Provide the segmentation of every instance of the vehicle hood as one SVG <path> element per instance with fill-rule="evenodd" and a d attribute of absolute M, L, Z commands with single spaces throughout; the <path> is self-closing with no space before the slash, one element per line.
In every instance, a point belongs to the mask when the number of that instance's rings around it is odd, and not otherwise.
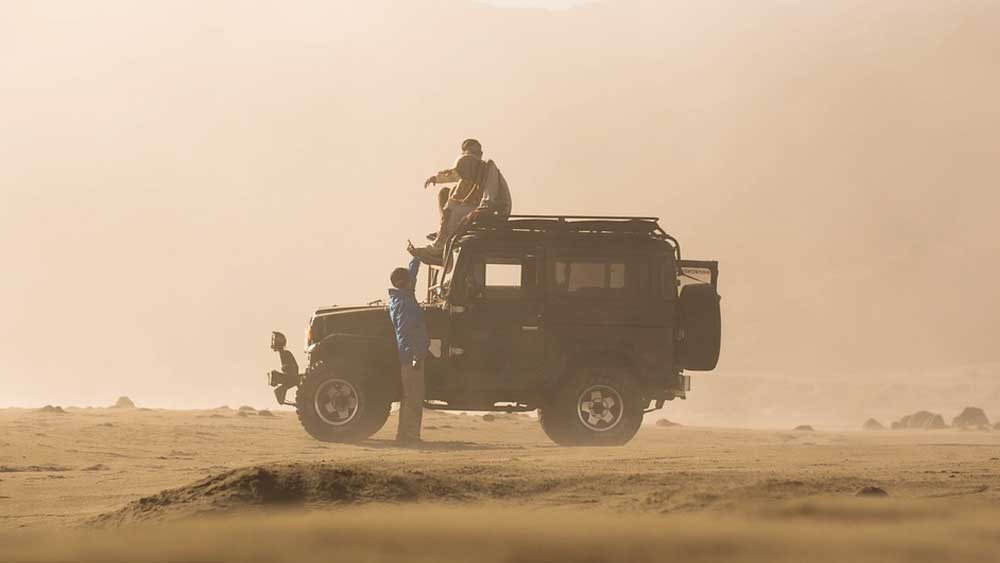
<path fill-rule="evenodd" d="M 392 338 L 394 334 L 387 307 L 382 305 L 379 306 L 352 306 L 323 308 L 316 311 L 313 316 L 310 323 L 310 343 L 316 343 L 333 334 L 343 334 L 385 337 Z"/>

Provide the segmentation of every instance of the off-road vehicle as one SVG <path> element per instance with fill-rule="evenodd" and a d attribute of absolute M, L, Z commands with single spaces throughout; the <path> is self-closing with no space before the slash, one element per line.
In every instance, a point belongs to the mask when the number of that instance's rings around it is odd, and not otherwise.
<path fill-rule="evenodd" d="M 427 409 L 522 412 L 538 410 L 541 427 L 554 442 L 566 445 L 617 445 L 627 443 L 638 431 L 644 414 L 662 407 L 665 401 L 685 397 L 691 383 L 684 370 L 714 370 L 719 356 L 721 326 L 717 262 L 681 260 L 680 244 L 649 217 L 514 216 L 475 223 L 448 244 L 444 266 L 430 266 L 425 311 L 432 353 L 425 362 Z M 303 374 L 272 373 L 270 380 L 280 403 L 293 404 L 306 431 L 319 440 L 339 442 L 365 439 L 383 427 L 393 402 L 401 398 L 400 368 L 391 321 L 384 304 L 323 308 L 313 313 L 306 335 L 307 366 Z M 285 401 L 286 392 L 297 386 L 295 403 Z"/>

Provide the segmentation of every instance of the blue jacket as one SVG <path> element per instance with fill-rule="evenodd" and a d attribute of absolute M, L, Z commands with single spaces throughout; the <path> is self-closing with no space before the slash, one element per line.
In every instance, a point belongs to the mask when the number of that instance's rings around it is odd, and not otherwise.
<path fill-rule="evenodd" d="M 401 365 L 411 365 L 413 358 L 422 359 L 428 355 L 429 341 L 423 311 L 416 299 L 413 289 L 405 290 L 389 288 L 389 315 L 394 327 Z M 413 257 L 408 268 L 412 282 L 411 287 L 415 287 L 418 272 L 420 265 L 420 259 Z"/>

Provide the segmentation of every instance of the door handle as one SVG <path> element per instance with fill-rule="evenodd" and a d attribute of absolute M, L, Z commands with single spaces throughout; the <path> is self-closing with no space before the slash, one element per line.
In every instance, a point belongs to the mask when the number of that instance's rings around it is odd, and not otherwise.
<path fill-rule="evenodd" d="M 522 331 L 538 331 L 542 325 L 543 315 L 540 313 L 536 315 L 536 323 L 533 325 L 522 325 Z"/>

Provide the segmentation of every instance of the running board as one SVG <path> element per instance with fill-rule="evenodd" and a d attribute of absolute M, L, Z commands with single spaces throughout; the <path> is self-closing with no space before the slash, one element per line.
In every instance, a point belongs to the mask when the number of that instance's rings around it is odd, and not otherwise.
<path fill-rule="evenodd" d="M 536 410 L 538 407 L 529 406 L 524 404 L 508 405 L 485 405 L 481 404 L 453 405 L 449 403 L 425 401 L 424 408 L 431 410 L 447 410 L 470 411 L 501 412 L 511 413 L 518 412 L 530 412 Z"/>

